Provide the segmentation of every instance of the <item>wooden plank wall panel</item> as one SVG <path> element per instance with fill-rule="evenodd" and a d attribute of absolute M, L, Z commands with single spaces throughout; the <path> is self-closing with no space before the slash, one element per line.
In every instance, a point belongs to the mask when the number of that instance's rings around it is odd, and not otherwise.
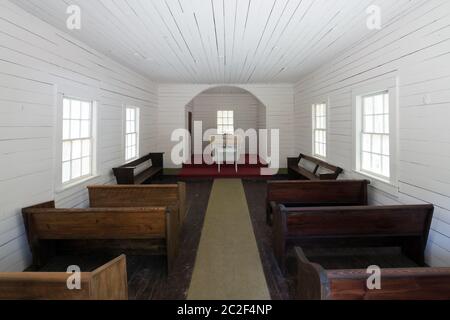
<path fill-rule="evenodd" d="M 450 65 L 450 2 L 443 0 L 416 1 L 412 7 L 394 20 L 385 20 L 383 29 L 371 35 L 319 69 L 299 81 L 295 90 L 295 147 L 297 152 L 311 153 L 311 123 L 311 104 L 324 99 L 330 99 L 328 161 L 347 169 L 346 178 L 356 177 L 351 173 L 353 152 L 352 103 L 352 90 L 366 84 L 382 82 L 397 76 L 399 82 L 399 162 L 398 169 L 399 181 L 397 189 L 392 192 L 385 191 L 372 187 L 370 193 L 371 201 L 375 204 L 421 203 L 425 202 L 432 203 L 437 207 L 427 250 L 427 262 L 434 266 L 450 266 L 450 130 L 447 122 L 450 117 L 450 69 L 446 66 Z"/>
<path fill-rule="evenodd" d="M 59 192 L 54 180 L 55 172 L 56 134 L 56 95 L 61 94 L 83 97 L 92 97 L 98 104 L 98 146 L 97 150 L 98 178 L 87 182 L 105 184 L 113 181 L 111 168 L 124 162 L 122 139 L 123 105 L 128 104 L 141 107 L 141 153 L 156 151 L 157 127 L 157 86 L 145 78 L 116 63 L 64 33 L 34 17 L 8 1 L 1 1 L 0 6 L 0 194 L 0 271 L 21 271 L 31 263 L 20 208 L 56 198 L 58 205 L 66 207 L 82 207 L 87 205 L 87 192 L 84 184 Z"/>
<path fill-rule="evenodd" d="M 266 108 L 266 129 L 280 129 L 280 164 L 281 168 L 286 167 L 286 158 L 292 154 L 293 140 L 292 131 L 293 121 L 292 116 L 294 104 L 293 93 L 293 86 L 289 84 L 231 84 L 227 86 L 240 88 L 248 91 L 256 97 Z M 186 122 L 184 118 L 179 117 L 180 114 L 185 114 L 186 106 L 193 99 L 204 91 L 218 86 L 213 85 L 175 84 L 162 84 L 158 86 L 159 92 L 158 99 L 159 103 L 158 126 L 158 149 L 162 151 L 166 152 L 165 162 L 165 166 L 171 168 L 176 167 L 170 159 L 170 154 L 173 147 L 176 143 L 169 140 L 174 129 L 185 128 Z"/>

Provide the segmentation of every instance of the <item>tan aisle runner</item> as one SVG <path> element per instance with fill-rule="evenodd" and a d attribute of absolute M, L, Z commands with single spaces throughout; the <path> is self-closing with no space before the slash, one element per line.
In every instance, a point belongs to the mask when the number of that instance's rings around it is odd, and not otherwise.
<path fill-rule="evenodd" d="M 188 300 L 202 300 L 206 299 L 219 300 L 258 300 L 269 300 L 270 296 L 265 278 L 261 261 L 258 250 L 243 186 L 241 180 L 229 179 L 217 179 L 214 183 L 209 201 L 193 274 L 188 295 Z"/>

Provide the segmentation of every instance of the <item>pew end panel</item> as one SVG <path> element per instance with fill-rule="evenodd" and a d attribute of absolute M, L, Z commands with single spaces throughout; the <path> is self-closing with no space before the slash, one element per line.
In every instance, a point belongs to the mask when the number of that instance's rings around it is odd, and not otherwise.
<path fill-rule="evenodd" d="M 367 180 L 332 180 L 328 181 L 269 181 L 267 185 L 266 208 L 266 223 L 272 225 L 272 208 L 270 205 L 271 201 L 288 206 L 300 207 L 331 206 L 361 206 L 368 205 L 368 185 L 371 183 Z"/>
<path fill-rule="evenodd" d="M 121 256 L 102 266 L 92 272 L 90 276 L 91 278 L 90 285 L 91 295 L 91 299 L 96 300 L 128 300 L 128 287 L 126 256 L 122 255 Z"/>
<path fill-rule="evenodd" d="M 381 289 L 377 290 L 372 290 L 367 287 L 367 281 L 371 275 L 364 269 L 350 269 L 328 270 L 324 269 L 320 264 L 312 262 L 308 259 L 301 248 L 297 247 L 295 253 L 297 268 L 297 272 L 295 284 L 295 293 L 294 298 L 297 300 L 446 300 L 450 299 L 450 268 L 395 268 L 381 269 Z"/>
<path fill-rule="evenodd" d="M 128 291 L 126 267 L 126 257 L 123 255 L 100 267 L 92 272 L 81 272 L 81 290 L 69 290 L 67 286 L 67 281 L 70 274 L 63 272 L 30 272 L 8 273 L 0 273 L 0 300 L 128 300 Z"/>

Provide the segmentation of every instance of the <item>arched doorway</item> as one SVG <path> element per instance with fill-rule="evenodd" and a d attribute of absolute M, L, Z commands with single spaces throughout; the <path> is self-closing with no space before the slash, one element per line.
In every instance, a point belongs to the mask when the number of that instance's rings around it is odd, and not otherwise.
<path fill-rule="evenodd" d="M 211 129 L 220 129 L 219 127 L 236 130 L 240 129 L 244 132 L 248 132 L 249 129 L 253 129 L 257 132 L 262 129 L 267 129 L 267 123 L 266 119 L 267 109 L 260 99 L 248 90 L 241 87 L 233 86 L 214 86 L 206 89 L 200 92 L 187 103 L 185 107 L 185 127 L 192 135 L 190 157 L 186 159 L 186 163 L 194 163 L 196 159 L 201 158 L 203 153 L 198 150 L 203 151 L 209 145 L 208 139 L 203 139 L 205 134 Z M 245 147 L 245 153 L 243 156 L 249 159 L 254 158 L 258 159 L 258 151 L 250 147 L 250 138 L 246 136 Z M 194 130 L 194 123 L 202 123 L 201 136 L 203 143 L 201 147 L 192 148 L 194 139 L 200 139 L 195 135 L 200 133 Z M 228 115 L 222 120 L 226 124 L 221 123 L 220 113 Z M 258 140 L 257 145 L 260 145 Z"/>

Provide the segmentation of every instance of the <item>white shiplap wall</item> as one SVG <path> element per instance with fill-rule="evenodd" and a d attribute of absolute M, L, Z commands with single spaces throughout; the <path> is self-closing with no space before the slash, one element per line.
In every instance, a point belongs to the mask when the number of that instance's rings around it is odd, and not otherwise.
<path fill-rule="evenodd" d="M 8 1 L 0 1 L 0 8 L 0 271 L 21 271 L 31 262 L 20 208 L 56 198 L 57 205 L 66 207 L 85 206 L 87 202 L 86 184 L 105 183 L 112 181 L 111 168 L 124 162 L 122 142 L 122 110 L 124 103 L 141 107 L 141 153 L 155 151 L 157 127 L 157 89 L 153 83 L 107 58 L 62 32 L 32 16 Z M 98 154 L 97 159 L 99 176 L 83 185 L 60 191 L 54 180 L 58 147 L 56 145 L 56 116 L 57 96 L 62 94 L 95 100 L 98 104 Z"/>
<path fill-rule="evenodd" d="M 311 153 L 311 131 L 312 127 L 311 104 L 329 98 L 329 162 L 341 166 L 347 170 L 347 177 L 351 177 L 353 150 L 352 143 L 352 90 L 371 84 L 390 83 L 393 77 L 399 81 L 399 100 L 398 187 L 392 192 L 371 188 L 372 203 L 378 204 L 418 203 L 425 202 L 433 203 L 436 207 L 434 220 L 427 250 L 427 262 L 434 266 L 450 266 L 450 67 L 450 2 L 446 0 L 433 0 L 431 1 L 416 1 L 414 6 L 397 19 L 390 21 L 384 21 L 384 29 L 374 33 L 300 81 L 295 90 L 295 142 L 296 151 Z"/>
<path fill-rule="evenodd" d="M 248 84 L 244 85 L 232 85 L 246 90 L 259 100 L 265 107 L 265 127 L 268 129 L 280 129 L 280 163 L 282 168 L 286 166 L 286 158 L 292 154 L 293 139 L 292 132 L 292 116 L 294 104 L 293 93 L 293 86 L 288 84 L 259 85 L 255 84 Z M 172 162 L 170 158 L 171 151 L 176 142 L 171 142 L 170 138 L 174 129 L 185 128 L 186 124 L 185 118 L 179 116 L 185 114 L 186 106 L 190 101 L 206 90 L 216 87 L 212 85 L 168 84 L 162 84 L 158 86 L 159 91 L 158 98 L 159 103 L 158 128 L 158 150 L 166 153 L 165 156 L 165 166 L 172 168 L 177 167 Z M 264 119 L 259 121 L 264 124 Z"/>

